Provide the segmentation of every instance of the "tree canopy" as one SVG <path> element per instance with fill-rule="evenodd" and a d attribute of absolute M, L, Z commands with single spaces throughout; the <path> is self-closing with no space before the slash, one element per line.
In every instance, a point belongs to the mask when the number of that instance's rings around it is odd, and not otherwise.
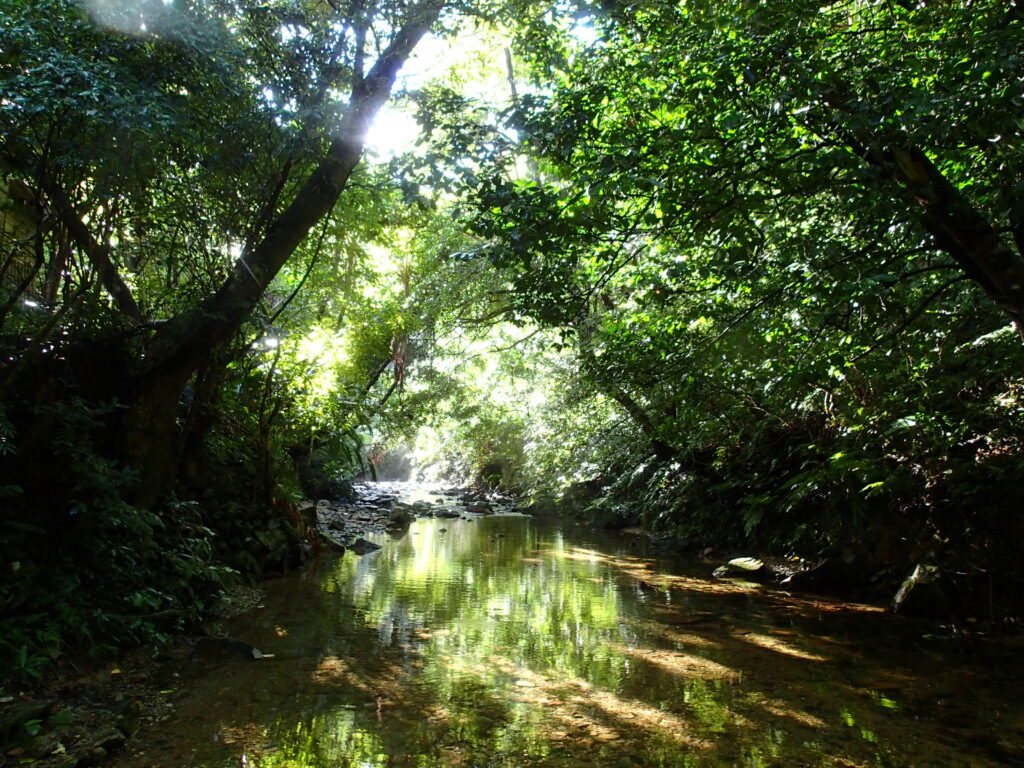
<path fill-rule="evenodd" d="M 918 561 L 1016 584 L 1021 484 L 1024 269 L 1022 14 L 1017 2 L 635 2 L 578 3 L 279 0 L 249 6 L 223 0 L 6 0 L 0 19 L 0 433 L 3 561 L 16 564 L 0 589 L 0 607 L 22 621 L 3 652 L 68 643 L 76 625 L 117 645 L 195 618 L 232 570 L 253 577 L 285 568 L 302 554 L 301 498 L 340 495 L 388 451 L 409 451 L 419 472 L 515 491 L 538 510 L 557 500 L 599 522 L 647 525 L 691 546 L 745 546 L 843 561 L 889 586 Z M 420 127 L 416 146 L 366 151 L 401 115 Z M 22 672 L 32 674 L 46 659 L 21 653 Z"/>

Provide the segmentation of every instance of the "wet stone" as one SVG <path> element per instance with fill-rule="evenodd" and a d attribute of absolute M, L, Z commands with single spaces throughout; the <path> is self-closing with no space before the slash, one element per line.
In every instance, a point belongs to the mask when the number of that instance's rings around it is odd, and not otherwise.
<path fill-rule="evenodd" d="M 362 538 L 357 538 L 351 545 L 349 549 L 356 554 L 360 556 L 374 552 L 381 549 L 380 545 L 375 544 Z"/>

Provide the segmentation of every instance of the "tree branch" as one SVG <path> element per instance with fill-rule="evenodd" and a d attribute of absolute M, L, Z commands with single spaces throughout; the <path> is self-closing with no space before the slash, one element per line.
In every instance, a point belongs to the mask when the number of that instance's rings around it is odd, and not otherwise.
<path fill-rule="evenodd" d="M 64 191 L 48 172 L 41 174 L 41 186 L 49 199 L 53 210 L 78 246 L 84 253 L 95 270 L 104 289 L 110 294 L 119 310 L 134 321 L 141 323 L 143 319 L 141 312 L 130 290 L 122 279 L 110 258 L 110 246 L 95 239 L 89 229 L 78 214 Z"/>
<path fill-rule="evenodd" d="M 362 156 L 366 135 L 372 121 L 390 95 L 399 71 L 419 41 L 436 21 L 441 9 L 441 0 L 426 0 L 410 10 L 405 26 L 399 30 L 363 80 L 362 87 L 353 92 L 335 138 L 324 156 L 290 203 L 268 226 L 265 234 L 253 248 L 246 249 L 217 293 L 199 307 L 177 316 L 164 326 L 153 343 L 148 370 L 170 367 L 189 374 L 212 349 L 228 340 L 257 304 L 264 290 L 309 232 L 333 207 Z"/>

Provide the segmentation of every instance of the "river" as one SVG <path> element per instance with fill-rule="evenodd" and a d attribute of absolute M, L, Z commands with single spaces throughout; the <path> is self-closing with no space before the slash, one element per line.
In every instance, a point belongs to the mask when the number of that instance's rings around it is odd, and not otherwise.
<path fill-rule="evenodd" d="M 263 606 L 228 622 L 225 631 L 274 656 L 260 661 L 232 660 L 204 669 L 173 695 L 174 706 L 163 723 L 141 736 L 117 764 L 122 768 L 252 768 L 336 768 L 380 766 L 658 766 L 691 768 L 853 766 L 941 768 L 1024 765 L 1024 708 L 1020 651 L 1010 644 L 952 637 L 943 628 L 891 616 L 874 606 L 847 603 L 712 579 L 710 564 L 655 556 L 642 539 L 615 536 L 569 523 L 513 515 L 470 520 L 419 519 L 404 536 L 369 536 L 384 548 L 370 555 L 323 559 L 300 574 L 268 583 Z"/>

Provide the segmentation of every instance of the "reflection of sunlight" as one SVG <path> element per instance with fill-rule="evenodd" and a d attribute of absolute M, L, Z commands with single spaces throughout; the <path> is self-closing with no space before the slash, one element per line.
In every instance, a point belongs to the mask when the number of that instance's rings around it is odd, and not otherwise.
<path fill-rule="evenodd" d="M 606 561 L 609 558 L 601 553 L 591 550 L 577 547 L 573 547 L 567 551 L 560 553 L 563 558 L 577 560 L 594 563 Z"/>
<path fill-rule="evenodd" d="M 828 661 L 828 658 L 795 647 L 776 637 L 755 633 L 737 633 L 737 638 L 760 647 L 800 659 L 821 662 Z"/>
<path fill-rule="evenodd" d="M 432 734 L 446 734 L 422 765 L 434 767 L 527 750 L 538 759 L 575 759 L 586 753 L 599 760 L 629 753 L 661 761 L 669 753 L 693 754 L 693 765 L 704 766 L 713 753 L 732 761 L 733 752 L 717 734 L 731 733 L 761 757 L 748 764 L 757 766 L 766 754 L 758 730 L 765 718 L 787 721 L 789 727 L 822 727 L 822 721 L 797 703 L 751 688 L 743 658 L 763 659 L 754 645 L 780 655 L 768 663 L 824 661 L 771 628 L 750 632 L 737 624 L 734 610 L 715 611 L 713 602 L 690 602 L 689 594 L 723 597 L 754 595 L 769 603 L 779 594 L 760 585 L 745 585 L 662 572 L 651 558 L 546 540 L 525 542 L 521 551 L 507 551 L 484 529 L 471 535 L 483 545 L 463 561 L 462 536 L 437 536 L 437 521 L 416 523 L 417 538 L 400 559 L 377 558 L 378 583 L 364 581 L 351 587 L 369 623 L 384 621 L 404 638 L 400 671 L 380 676 L 333 659 L 322 663 L 316 679 L 369 697 L 368 714 L 400 721 L 407 706 Z M 656 695 L 643 692 L 648 683 L 660 689 Z M 806 611 L 795 601 L 785 603 L 796 611 Z M 671 758 L 664 765 L 691 765 Z"/>
<path fill-rule="evenodd" d="M 619 738 L 622 730 L 629 732 L 639 728 L 645 731 L 661 731 L 675 742 L 697 749 L 710 749 L 711 743 L 693 735 L 691 726 L 683 717 L 652 706 L 636 699 L 625 699 L 607 690 L 594 690 L 585 680 L 571 679 L 567 682 L 571 693 L 550 712 L 553 718 L 569 728 L 583 730 L 577 737 L 607 741 Z M 582 710 L 596 710 L 614 719 L 619 730 L 614 730 L 607 724 Z"/>
<path fill-rule="evenodd" d="M 611 647 L 624 655 L 647 662 L 675 675 L 689 678 L 716 679 L 737 678 L 738 674 L 728 667 L 699 656 L 676 651 L 648 648 L 633 648 L 614 643 Z"/>
<path fill-rule="evenodd" d="M 815 728 L 824 728 L 828 726 L 823 720 L 806 712 L 794 709 L 783 701 L 778 699 L 766 699 L 759 702 L 764 709 L 777 717 L 783 717 L 791 719 L 803 725 Z M 758 697 L 754 695 L 750 697 L 756 701 Z"/>
<path fill-rule="evenodd" d="M 583 706 L 593 706 L 616 719 L 629 721 L 629 725 L 641 728 L 648 731 L 659 730 L 673 740 L 692 749 L 709 749 L 713 746 L 710 741 L 693 736 L 690 724 L 681 716 L 649 705 L 634 699 L 624 699 L 606 690 L 601 690 L 573 697 L 570 701 Z"/>
<path fill-rule="evenodd" d="M 656 731 L 676 743 L 692 749 L 710 750 L 712 743 L 694 735 L 692 726 L 680 715 L 653 706 L 637 699 L 622 697 L 609 690 L 596 687 L 586 679 L 564 676 L 554 669 L 544 676 L 503 657 L 491 657 L 489 661 L 504 672 L 517 677 L 514 684 L 516 688 L 510 695 L 517 701 L 544 708 L 545 716 L 554 722 L 546 726 L 549 737 L 557 741 L 569 739 L 575 742 L 610 742 L 624 738 L 649 738 L 649 731 Z M 559 729 L 551 732 L 553 724 Z"/>
<path fill-rule="evenodd" d="M 644 624 L 643 628 L 645 632 L 659 637 L 664 640 L 679 645 L 683 645 L 704 648 L 710 648 L 717 647 L 719 644 L 705 637 L 691 633 L 686 633 L 658 624 L 648 622 Z"/>
<path fill-rule="evenodd" d="M 347 685 L 368 692 L 369 688 L 358 676 L 351 671 L 345 661 L 335 656 L 328 656 L 321 661 L 313 673 L 314 679 L 319 683 L 331 683 L 342 682 Z"/>
<path fill-rule="evenodd" d="M 375 560 L 339 557 L 319 585 L 315 613 L 291 608 L 292 592 L 271 603 L 253 642 L 275 641 L 280 662 L 235 669 L 213 680 L 207 691 L 230 690 L 239 702 L 209 704 L 220 727 L 216 749 L 242 753 L 258 768 L 354 768 L 361 765 L 472 766 L 659 766 L 663 768 L 766 767 L 795 765 L 868 768 L 883 749 L 895 764 L 957 764 L 946 747 L 919 760 L 926 737 L 900 744 L 904 727 L 930 733 L 946 722 L 924 716 L 912 700 L 901 710 L 877 692 L 895 687 L 910 692 L 919 678 L 914 672 L 875 668 L 871 654 L 847 633 L 876 625 L 855 614 L 872 608 L 783 593 L 764 586 L 741 586 L 672 572 L 660 561 L 565 538 L 535 522 L 524 524 L 493 518 L 474 521 L 416 520 L 408 539 L 387 542 Z M 854 614 L 856 621 L 833 623 L 841 611 Z M 133 768 L 177 762 L 133 762 Z M 205 757 L 202 765 L 228 765 Z M 239 686 L 240 673 L 253 682 Z"/>
<path fill-rule="evenodd" d="M 507 595 L 501 595 L 488 598 L 486 611 L 492 617 L 498 616 L 507 617 L 511 615 L 511 601 Z"/>

